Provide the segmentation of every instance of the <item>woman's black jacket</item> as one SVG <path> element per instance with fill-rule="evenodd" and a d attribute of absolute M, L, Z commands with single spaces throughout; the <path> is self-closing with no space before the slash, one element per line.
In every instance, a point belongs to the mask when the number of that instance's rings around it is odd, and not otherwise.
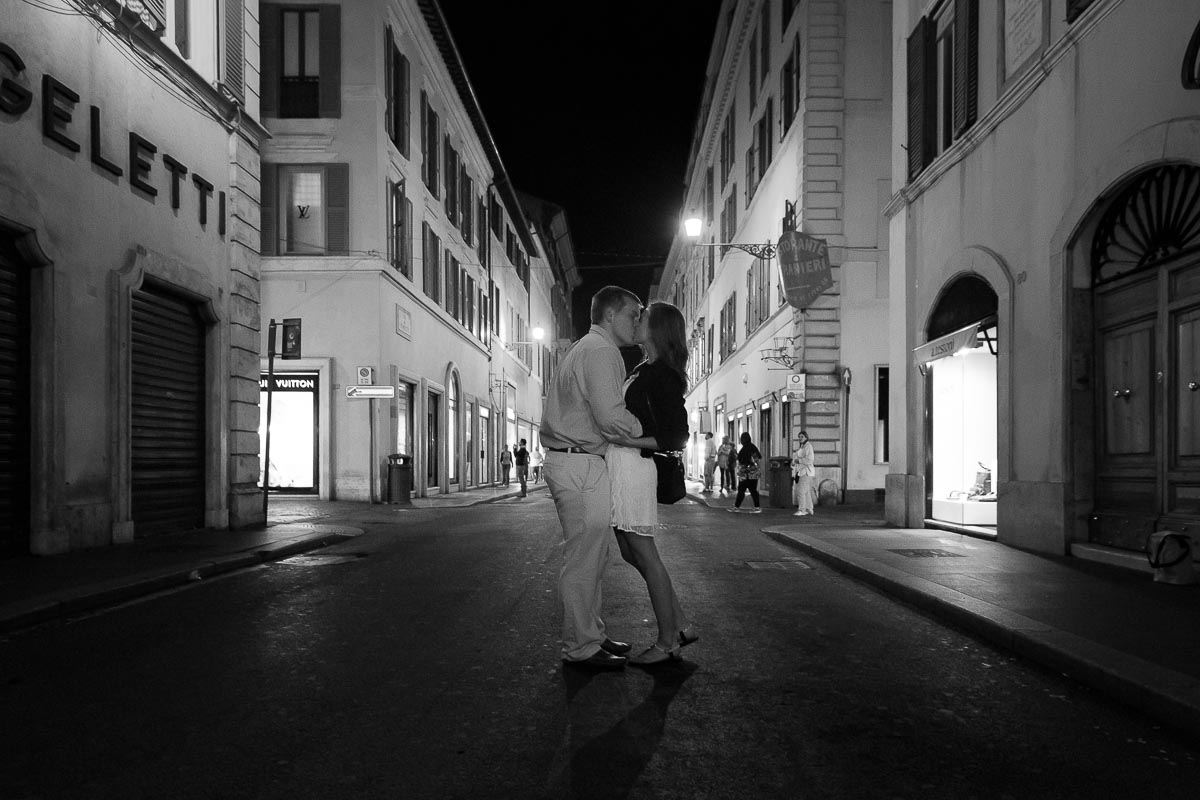
<path fill-rule="evenodd" d="M 632 372 L 634 379 L 627 388 L 625 398 L 627 408 L 642 424 L 644 436 L 654 436 L 658 443 L 658 451 L 682 450 L 686 444 L 689 436 L 687 414 L 684 404 L 685 381 L 662 361 L 653 362 L 642 361 Z M 642 457 L 650 457 L 654 451 L 645 448 L 642 452 Z"/>

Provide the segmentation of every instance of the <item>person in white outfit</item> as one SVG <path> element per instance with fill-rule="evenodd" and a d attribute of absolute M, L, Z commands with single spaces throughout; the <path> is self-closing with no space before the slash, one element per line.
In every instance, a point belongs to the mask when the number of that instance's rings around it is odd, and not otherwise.
<path fill-rule="evenodd" d="M 803 516 L 813 514 L 813 479 L 815 475 L 815 454 L 812 446 L 805 431 L 801 431 L 798 436 L 797 443 L 791 457 L 791 472 L 793 480 L 793 499 L 797 504 L 798 508 L 793 516 Z"/>

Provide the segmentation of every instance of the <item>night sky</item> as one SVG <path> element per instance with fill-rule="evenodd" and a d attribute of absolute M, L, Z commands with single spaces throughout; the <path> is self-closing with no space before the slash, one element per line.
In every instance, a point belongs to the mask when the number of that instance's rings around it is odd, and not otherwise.
<path fill-rule="evenodd" d="M 441 0 L 441 5 L 508 173 L 518 189 L 562 206 L 567 213 L 584 282 L 575 299 L 576 331 L 586 331 L 586 307 L 593 291 L 609 282 L 627 286 L 645 299 L 655 265 L 664 262 L 678 225 L 688 153 L 704 86 L 705 70 L 721 0 L 658 0 L 637 4 L 600 4 L 563 0 L 524 0 L 514 3 L 479 3 L 474 0 Z M 644 265 L 623 269 L 610 268 L 628 264 Z"/>

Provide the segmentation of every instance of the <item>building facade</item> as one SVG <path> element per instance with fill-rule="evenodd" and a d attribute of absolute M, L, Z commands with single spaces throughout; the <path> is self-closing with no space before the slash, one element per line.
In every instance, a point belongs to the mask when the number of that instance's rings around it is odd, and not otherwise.
<path fill-rule="evenodd" d="M 1195 531 L 1200 520 L 1200 211 L 1200 84 L 1200 9 L 1187 0 L 1148 4 L 1126 0 L 1008 0 L 1004 2 L 897 0 L 894 5 L 893 197 L 888 207 L 892 258 L 890 326 L 894 447 L 886 501 L 888 520 L 896 524 L 962 527 L 995 535 L 999 541 L 1033 551 L 1139 562 L 1149 532 L 1164 528 Z"/>
<path fill-rule="evenodd" d="M 271 404 L 270 488 L 366 502 L 387 499 L 388 455 L 402 455 L 413 470 L 412 494 L 422 496 L 492 484 L 499 478 L 499 450 L 523 438 L 535 442 L 551 348 L 533 329 L 555 330 L 555 310 L 543 276 L 551 275 L 546 252 L 525 215 L 478 104 L 445 20 L 434 0 L 375 0 L 371 2 L 261 4 L 263 118 L 272 136 L 263 153 L 263 408 Z M 275 359 L 269 394 L 269 321 L 299 320 L 302 333 L 299 359 Z M 362 384 L 384 396 L 363 396 Z"/>
<path fill-rule="evenodd" d="M 890 195 L 890 3 L 877 0 L 727 0 L 722 8 L 708 65 L 708 78 L 685 180 L 683 215 L 703 220 L 698 240 L 680 229 L 655 293 L 681 307 L 692 328 L 688 405 L 694 435 L 689 460 L 692 474 L 700 474 L 704 432 L 713 431 L 717 440 L 748 432 L 766 457 L 789 457 L 799 430 L 808 430 L 817 458 L 817 485 L 822 501 L 874 500 L 884 487 L 889 458 L 887 313 L 889 293 L 887 235 L 881 212 Z M 828 243 L 833 285 L 803 310 L 787 304 L 774 245 L 786 230 L 797 230 Z M 771 477 L 765 470 L 761 487 L 770 489 Z M 771 501 L 790 505 L 790 494 Z"/>
<path fill-rule="evenodd" d="M 256 488 L 258 157 L 264 132 L 257 122 L 257 3 L 232 0 L 201 4 L 146 2 L 138 14 L 126 2 L 70 2 L 56 12 L 28 3 L 6 3 L 0 39 L 0 118 L 5 123 L 0 155 L 0 500 L 0 552 L 49 554 L 130 541 L 168 531 L 246 526 L 262 521 Z"/>

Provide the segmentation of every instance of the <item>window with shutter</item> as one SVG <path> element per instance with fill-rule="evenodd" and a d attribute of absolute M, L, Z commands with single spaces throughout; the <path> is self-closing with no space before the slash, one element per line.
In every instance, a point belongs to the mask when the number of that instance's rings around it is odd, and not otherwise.
<path fill-rule="evenodd" d="M 385 88 L 384 86 L 385 104 L 384 120 L 385 130 L 390 139 L 394 137 L 394 101 L 395 95 L 394 76 L 394 59 L 396 52 L 394 41 L 394 36 L 390 25 L 385 28 L 385 38 L 384 55 L 385 61 L 384 72 Z"/>
<path fill-rule="evenodd" d="M 410 68 L 409 61 L 397 48 L 393 48 L 392 65 L 392 87 L 390 103 L 392 119 L 390 129 L 391 139 L 402 156 L 408 158 L 410 154 L 409 142 L 410 138 L 410 94 L 409 90 L 410 76 Z"/>
<path fill-rule="evenodd" d="M 439 116 L 429 104 L 427 92 L 422 91 L 421 96 L 422 145 L 423 154 L 422 173 L 423 182 L 429 190 L 434 198 L 440 198 L 440 123 Z"/>
<path fill-rule="evenodd" d="M 761 17 L 759 38 L 760 52 L 760 83 L 765 86 L 770 74 L 770 52 L 771 38 L 770 34 L 771 6 L 771 0 L 765 0 L 761 9 Z"/>
<path fill-rule="evenodd" d="M 190 57 L 190 0 L 175 0 L 173 18 L 174 40 L 176 48 L 182 57 L 186 59 Z"/>
<path fill-rule="evenodd" d="M 244 101 L 244 71 L 245 67 L 244 36 L 244 0 L 224 0 L 224 19 L 223 82 L 226 89 L 239 101 Z M 177 0 L 177 6 L 184 5 L 184 17 L 186 21 L 186 1 Z"/>
<path fill-rule="evenodd" d="M 423 292 L 435 302 L 440 302 L 440 289 L 439 285 L 440 271 L 440 241 L 427 222 L 423 222 L 423 253 Z"/>
<path fill-rule="evenodd" d="M 457 151 L 450 145 L 450 138 L 447 134 L 444 145 L 445 161 L 444 181 L 445 195 L 444 203 L 446 214 L 452 226 L 457 228 L 459 223 L 458 197 L 459 161 Z"/>
<path fill-rule="evenodd" d="M 934 45 L 934 25 L 929 18 L 923 17 L 907 41 L 907 152 L 909 181 L 915 179 L 933 159 L 936 149 L 936 51 Z"/>
<path fill-rule="evenodd" d="M 472 244 L 474 224 L 473 217 L 474 189 L 473 182 L 468 173 L 465 164 L 461 167 L 459 186 L 459 203 L 461 215 L 460 229 L 465 243 L 469 246 Z"/>
<path fill-rule="evenodd" d="M 954 138 L 958 137 L 976 122 L 978 111 L 978 54 L 979 0 L 956 0 L 954 14 L 954 40 L 953 85 L 954 89 L 953 122 Z"/>
<path fill-rule="evenodd" d="M 749 89 L 748 99 L 749 101 L 749 112 L 752 113 L 755 107 L 757 99 L 758 81 L 759 70 L 758 63 L 759 52 L 758 41 L 759 32 L 756 31 L 751 40 L 749 48 L 749 67 L 748 71 Z"/>
<path fill-rule="evenodd" d="M 341 42 L 340 6 L 335 4 L 320 4 L 320 34 L 319 41 L 321 70 L 320 75 L 319 116 L 323 118 L 337 118 L 341 116 Z"/>
<path fill-rule="evenodd" d="M 276 164 L 262 162 L 261 170 L 260 218 L 261 222 L 260 241 L 260 253 L 264 256 L 273 256 L 279 254 L 277 214 L 278 202 L 278 174 Z"/>
<path fill-rule="evenodd" d="M 326 218 L 327 240 L 326 251 L 328 255 L 348 255 L 350 250 L 349 211 L 349 164 L 330 164 L 325 167 L 327 182 L 327 207 Z"/>

